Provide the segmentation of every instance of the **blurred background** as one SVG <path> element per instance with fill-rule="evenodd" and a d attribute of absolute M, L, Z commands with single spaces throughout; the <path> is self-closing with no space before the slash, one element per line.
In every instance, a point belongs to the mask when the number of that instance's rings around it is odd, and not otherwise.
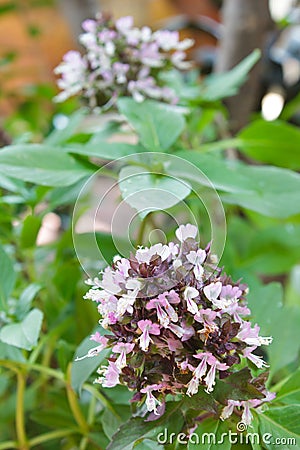
<path fill-rule="evenodd" d="M 229 0 L 225 2 L 221 0 L 28 0 L 9 1 L 1 0 L 0 7 L 0 120 L 2 146 L 6 142 L 9 135 L 13 137 L 27 131 L 36 133 L 39 140 L 39 130 L 46 132 L 54 112 L 72 109 L 72 102 L 60 107 L 52 104 L 51 100 L 56 91 L 53 69 L 60 61 L 64 53 L 70 49 L 79 48 L 78 37 L 81 31 L 81 23 L 85 18 L 93 17 L 98 10 L 111 12 L 116 18 L 126 15 L 133 15 L 137 27 L 146 24 L 154 28 L 162 27 L 181 30 L 183 36 L 189 36 L 196 40 L 190 55 L 200 67 L 204 75 L 213 71 L 222 71 L 232 67 L 255 48 L 262 48 L 263 58 L 260 65 L 252 72 L 251 83 L 242 88 L 243 106 L 233 98 L 228 101 L 228 109 L 234 112 L 232 125 L 234 132 L 247 123 L 250 112 L 262 109 L 263 115 L 267 120 L 275 120 L 279 115 L 285 102 L 295 98 L 298 94 L 300 83 L 300 17 L 298 1 L 292 0 Z"/>

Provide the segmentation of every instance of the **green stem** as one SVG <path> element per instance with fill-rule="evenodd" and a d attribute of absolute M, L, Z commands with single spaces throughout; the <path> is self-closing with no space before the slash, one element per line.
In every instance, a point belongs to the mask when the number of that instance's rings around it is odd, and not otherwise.
<path fill-rule="evenodd" d="M 74 391 L 71 385 L 71 363 L 70 363 L 67 370 L 66 387 L 67 396 L 70 408 L 75 419 L 83 435 L 87 435 L 89 430 L 89 426 L 80 408 L 79 403 L 77 399 L 76 393 Z"/>
<path fill-rule="evenodd" d="M 87 422 L 90 428 L 93 424 L 95 419 L 95 415 L 96 405 L 97 404 L 96 399 L 93 395 L 91 395 L 91 399 L 90 401 L 88 413 Z M 79 446 L 79 450 L 86 450 L 89 440 L 87 436 L 83 436 L 80 442 Z"/>
<path fill-rule="evenodd" d="M 68 429 L 70 428 L 66 429 L 57 430 L 43 434 L 31 439 L 29 442 L 30 447 L 32 447 L 40 444 L 44 442 L 47 442 L 51 440 L 61 438 L 69 435 L 78 433 L 78 430 L 74 429 Z M 0 449 L 1 450 L 1 446 Z"/>
<path fill-rule="evenodd" d="M 116 180 L 118 180 L 118 178 L 119 178 L 117 173 L 111 170 L 107 169 L 103 167 L 100 167 L 99 174 L 101 175 L 110 177 Z"/>
<path fill-rule="evenodd" d="M 88 443 L 89 442 L 88 437 L 85 436 L 83 437 L 82 438 L 79 445 L 79 450 L 86 450 Z"/>
<path fill-rule="evenodd" d="M 17 373 L 17 389 L 16 412 L 16 418 L 15 416 L 16 424 L 16 431 L 18 442 L 18 446 L 19 450 L 27 450 L 29 449 L 27 441 L 25 426 L 24 415 L 24 396 L 26 383 L 26 379 L 24 374 L 19 370 Z"/>
<path fill-rule="evenodd" d="M 107 397 L 99 390 L 94 388 L 93 386 L 86 384 L 84 384 L 82 388 L 89 392 L 102 403 L 103 407 L 104 406 L 112 412 L 116 418 L 121 419 L 121 418 L 118 413 L 114 408 Z"/>
<path fill-rule="evenodd" d="M 17 445 L 17 442 L 13 441 L 5 441 L 7 442 L 0 443 L 0 450 L 16 449 Z"/>
<path fill-rule="evenodd" d="M 274 385 L 270 388 L 272 392 L 279 392 L 282 387 L 293 375 L 293 373 L 291 373 L 289 374 Z M 268 380 L 271 381 L 271 380 L 272 379 Z"/>
<path fill-rule="evenodd" d="M 139 161 L 129 160 L 130 161 L 126 162 L 132 166 L 141 167 L 145 169 L 150 172 L 151 172 L 152 167 L 151 166 L 151 165 L 144 163 Z"/>
<path fill-rule="evenodd" d="M 47 341 L 48 339 L 48 335 L 45 335 L 39 340 L 38 344 L 31 353 L 28 359 L 28 360 L 30 363 L 34 363 L 37 359 L 43 347 Z"/>
<path fill-rule="evenodd" d="M 63 373 L 54 369 L 37 364 L 34 364 L 24 363 L 16 361 L 12 362 L 7 360 L 0 360 L 0 366 L 7 368 L 11 370 L 16 371 L 17 371 L 19 367 L 21 369 L 38 371 L 38 372 L 46 374 L 48 377 L 55 378 L 61 381 L 65 382 Z"/>
<path fill-rule="evenodd" d="M 91 396 L 91 399 L 88 412 L 87 422 L 89 425 L 89 426 L 93 425 L 95 417 L 96 402 L 96 398 L 93 396 Z"/>
<path fill-rule="evenodd" d="M 229 148 L 238 148 L 242 146 L 242 140 L 237 138 L 227 138 L 229 139 L 224 139 L 219 141 L 203 144 L 194 150 L 201 153 L 203 153 L 213 151 L 222 150 L 226 150 Z"/>
<path fill-rule="evenodd" d="M 146 227 L 147 223 L 148 223 L 148 219 L 151 213 L 147 215 L 142 221 L 139 229 L 138 234 L 136 241 L 136 245 L 141 245 L 143 244 L 143 240 Z"/>
<path fill-rule="evenodd" d="M 90 401 L 88 413 L 87 422 L 90 428 L 93 425 L 95 417 L 96 399 L 93 395 L 91 395 L 91 399 Z M 86 450 L 87 446 L 89 441 L 87 436 L 83 436 L 80 443 L 79 448 L 79 450 Z"/>
<path fill-rule="evenodd" d="M 48 367 L 45 367 L 41 365 L 37 364 L 33 364 L 29 366 L 30 371 L 31 370 L 38 371 L 47 375 L 50 377 L 55 378 L 61 381 L 64 381 L 64 374 L 60 371 L 55 370 Z"/>

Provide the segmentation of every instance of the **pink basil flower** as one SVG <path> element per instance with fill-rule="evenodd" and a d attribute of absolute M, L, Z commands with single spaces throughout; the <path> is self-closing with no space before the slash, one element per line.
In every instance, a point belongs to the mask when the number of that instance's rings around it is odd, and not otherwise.
<path fill-rule="evenodd" d="M 197 235 L 198 231 L 196 226 L 189 224 L 185 225 L 180 225 L 180 227 L 176 230 L 176 234 L 175 232 L 177 238 L 180 242 L 184 242 L 186 239 L 190 238 L 195 239 Z"/>
<path fill-rule="evenodd" d="M 184 342 L 188 340 L 193 336 L 195 335 L 195 331 L 193 326 L 188 324 L 187 321 L 183 320 L 181 322 L 181 326 L 184 331 L 184 333 L 181 339 L 183 343 Z"/>
<path fill-rule="evenodd" d="M 158 335 L 160 334 L 160 326 L 157 324 L 153 323 L 149 320 L 141 320 L 138 322 L 138 326 L 142 332 L 142 334 L 139 339 L 140 341 L 140 346 L 143 351 L 148 351 L 148 349 L 150 342 L 153 342 L 149 334 Z"/>
<path fill-rule="evenodd" d="M 197 313 L 194 317 L 194 319 L 198 322 L 202 323 L 209 326 L 215 326 L 215 322 L 214 322 L 216 318 L 219 314 L 217 312 L 210 309 L 199 309 Z"/>
<path fill-rule="evenodd" d="M 99 343 L 100 345 L 89 350 L 87 354 L 81 357 L 77 357 L 75 360 L 75 361 L 79 361 L 84 359 L 87 358 L 97 356 L 102 350 L 106 348 L 108 341 L 108 339 L 103 336 L 101 336 L 99 332 L 96 332 L 95 334 L 91 336 L 91 340 L 93 340 Z"/>
<path fill-rule="evenodd" d="M 117 343 L 112 349 L 113 352 L 116 353 L 120 353 L 120 355 L 116 361 L 115 363 L 117 368 L 121 370 L 123 368 L 126 366 L 126 355 L 129 353 L 131 353 L 135 345 L 136 344 L 124 343 Z"/>
<path fill-rule="evenodd" d="M 116 20 L 116 22 L 115 22 L 117 30 L 122 33 L 125 33 L 133 27 L 133 17 L 131 16 L 124 16 L 126 17 L 122 17 Z"/>
<path fill-rule="evenodd" d="M 167 341 L 168 347 L 170 351 L 176 353 L 177 351 L 178 350 L 183 348 L 181 341 L 176 338 L 168 338 Z"/>
<path fill-rule="evenodd" d="M 225 370 L 229 368 L 226 364 L 221 362 L 209 352 L 197 353 L 199 354 L 194 355 L 194 358 L 202 360 L 201 361 L 194 371 L 194 375 L 189 385 L 189 388 L 187 394 L 192 395 L 198 391 L 198 386 L 200 382 L 206 373 L 207 374 L 204 380 L 207 386 L 206 391 L 209 393 L 213 391 L 213 387 L 215 383 L 216 369 L 221 370 Z M 207 373 L 208 364 L 211 367 Z"/>
<path fill-rule="evenodd" d="M 198 249 L 196 253 L 196 251 L 192 251 L 187 255 L 187 259 L 190 263 L 194 265 L 194 269 L 193 269 L 196 279 L 200 281 L 202 278 L 204 273 L 204 269 L 202 265 L 205 260 L 207 255 L 205 251 L 206 250 Z"/>
<path fill-rule="evenodd" d="M 78 39 L 84 48 L 83 55 L 76 51 L 70 51 L 64 57 L 60 65 L 55 69 L 55 73 L 60 76 L 57 83 L 62 91 L 55 97 L 55 101 L 63 101 L 74 95 L 80 95 L 87 101 L 92 109 L 107 109 L 115 105 L 118 97 L 131 96 L 138 102 L 142 102 L 147 98 L 155 99 L 173 104 L 179 101 L 173 88 L 168 86 L 159 74 L 177 68 L 189 68 L 190 64 L 185 61 L 186 55 L 185 50 L 194 44 L 190 38 L 180 42 L 178 32 L 162 31 L 153 32 L 149 27 L 138 28 L 133 26 L 133 18 L 129 16 L 120 18 L 114 22 L 103 15 L 98 15 L 96 20 L 86 20 L 81 24 L 84 32 Z"/>
<path fill-rule="evenodd" d="M 184 294 L 184 298 L 187 304 L 187 310 L 194 315 L 198 313 L 198 307 L 196 303 L 193 299 L 199 297 L 199 293 L 198 290 L 193 287 L 188 286 L 188 287 L 185 288 Z"/>
<path fill-rule="evenodd" d="M 256 325 L 252 328 L 250 322 L 246 322 L 244 321 L 241 326 L 241 328 L 238 334 L 237 333 L 237 338 L 244 342 L 248 345 L 250 346 L 254 346 L 269 345 L 272 341 L 272 337 L 260 337 L 259 334 L 260 326 Z"/>
<path fill-rule="evenodd" d="M 178 320 L 178 316 L 171 304 L 177 304 L 181 301 L 178 295 L 175 291 L 171 290 L 170 292 L 166 292 L 158 296 L 158 298 L 149 301 L 146 306 L 147 309 L 150 310 L 155 308 L 157 315 L 158 319 L 162 326 L 168 327 L 170 321 L 177 322 Z"/>
<path fill-rule="evenodd" d="M 272 338 L 259 336 L 259 327 L 242 318 L 250 314 L 245 297 L 247 290 L 245 285 L 231 282 L 229 277 L 221 274 L 221 270 L 216 267 L 207 247 L 207 251 L 201 250 L 196 240 L 197 230 L 192 224 L 180 225 L 176 233 L 180 243 L 156 244 L 148 248 L 140 247 L 130 259 L 115 256 L 112 266 L 101 273 L 100 277 L 86 282 L 91 288 L 86 297 L 96 302 L 101 316 L 100 323 L 111 333 L 108 339 L 97 332 L 90 338 L 99 344 L 78 360 L 95 356 L 105 348 L 112 347 L 112 354 L 107 367 L 99 369 L 97 383 L 110 388 L 120 383 L 138 391 L 132 401 L 146 401 L 147 410 L 153 415 L 162 414 L 166 394 L 193 396 L 202 385 L 208 395 L 213 391 L 217 378 L 225 378 L 239 369 L 241 358 L 245 364 L 254 363 L 260 370 L 268 366 L 263 359 L 253 353 L 258 346 L 270 344 Z M 233 413 L 238 413 L 246 423 L 251 423 L 253 407 L 259 412 L 265 402 L 271 401 L 274 396 L 261 384 L 258 390 L 264 395 L 263 399 L 252 398 L 232 400 L 228 394 L 227 403 L 221 414 L 221 419 L 226 419 Z M 147 31 L 143 39 L 147 39 Z"/>
<path fill-rule="evenodd" d="M 101 379 L 96 380 L 96 382 L 101 383 L 103 387 L 107 387 L 110 388 L 115 386 L 120 383 L 119 376 L 120 370 L 114 362 L 109 361 L 109 364 L 107 369 L 105 372 L 104 378 L 99 378 Z"/>
<path fill-rule="evenodd" d="M 242 294 L 242 291 L 237 286 L 233 286 L 229 284 L 229 285 L 222 286 L 221 292 L 220 295 L 221 298 L 227 300 L 235 300 L 239 298 Z"/>
<path fill-rule="evenodd" d="M 155 415 L 158 415 L 157 410 L 157 405 L 161 405 L 161 402 L 157 400 L 157 399 L 152 393 L 153 391 L 157 391 L 161 389 L 163 385 L 159 384 L 152 384 L 154 385 L 150 385 L 145 388 L 141 389 L 141 393 L 146 393 L 147 397 L 146 398 L 146 403 L 147 409 L 149 412 L 153 411 Z"/>
<path fill-rule="evenodd" d="M 155 309 L 156 309 L 156 313 L 159 321 L 162 326 L 167 327 L 170 321 L 170 319 L 168 315 L 164 309 L 162 307 L 162 302 L 157 299 L 152 299 L 154 300 L 150 300 L 147 304 L 146 307 L 148 310 Z"/>
<path fill-rule="evenodd" d="M 246 347 L 243 351 L 243 355 L 246 359 L 247 358 L 260 369 L 264 367 L 269 367 L 267 363 L 263 360 L 261 356 L 254 355 L 252 352 L 258 347 L 255 346 L 251 346 L 253 347 Z"/>

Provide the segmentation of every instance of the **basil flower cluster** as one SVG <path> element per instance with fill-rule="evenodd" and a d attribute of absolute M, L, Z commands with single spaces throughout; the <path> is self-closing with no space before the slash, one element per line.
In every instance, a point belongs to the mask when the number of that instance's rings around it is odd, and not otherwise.
<path fill-rule="evenodd" d="M 58 80 L 58 85 L 62 92 L 55 97 L 56 101 L 64 101 L 71 96 L 81 95 L 91 108 L 102 107 L 106 109 L 114 105 L 118 97 L 125 96 L 131 96 L 138 102 L 142 102 L 146 98 L 156 99 L 174 104 L 178 101 L 175 92 L 160 79 L 159 74 L 170 69 L 186 69 L 190 67 L 190 63 L 185 61 L 186 55 L 185 50 L 193 45 L 191 38 L 180 41 L 178 31 L 159 30 L 154 32 L 147 26 L 140 28 L 134 27 L 132 17 L 123 17 L 115 21 L 105 14 L 99 14 L 95 20 L 88 19 L 82 23 L 83 33 L 79 39 L 84 49 L 83 55 L 73 50 L 68 52 L 64 55 L 63 60 L 55 69 L 55 73 L 61 76 Z"/>
<path fill-rule="evenodd" d="M 84 298 L 96 301 L 100 317 L 99 323 L 111 333 L 102 335 L 98 332 L 90 337 L 98 344 L 80 359 L 96 356 L 105 348 L 112 348 L 107 366 L 98 369 L 99 376 L 96 382 L 105 387 L 112 387 L 121 384 L 136 392 L 133 400 L 146 405 L 147 410 L 154 415 L 162 414 L 166 394 L 195 396 L 200 388 L 205 389 L 207 395 L 213 393 L 217 378 L 223 380 L 241 368 L 241 361 L 250 362 L 260 369 L 267 367 L 266 362 L 254 352 L 261 346 L 270 344 L 273 338 L 259 336 L 260 327 L 247 320 L 250 312 L 246 302 L 247 284 L 235 283 L 214 264 L 215 258 L 210 253 L 210 247 L 200 248 L 197 239 L 198 230 L 195 226 L 188 224 L 179 227 L 175 232 L 179 243 L 156 244 L 148 248 L 141 247 L 128 259 L 116 256 L 112 265 L 102 272 L 101 277 L 87 282 L 92 287 Z M 266 390 L 264 383 L 259 383 L 259 398 L 237 400 L 229 397 L 220 414 L 220 419 L 226 419 L 235 411 L 241 409 L 245 423 L 250 424 L 252 417 L 250 408 L 255 408 L 272 399 L 273 395 Z"/>

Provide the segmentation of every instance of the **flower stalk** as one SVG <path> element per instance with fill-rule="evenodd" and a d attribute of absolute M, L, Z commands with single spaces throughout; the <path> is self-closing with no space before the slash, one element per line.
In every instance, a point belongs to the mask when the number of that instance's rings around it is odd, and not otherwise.
<path fill-rule="evenodd" d="M 132 17 L 123 17 L 115 21 L 107 14 L 98 14 L 95 20 L 85 20 L 82 25 L 84 32 L 79 39 L 85 51 L 82 55 L 77 51 L 70 51 L 64 55 L 63 60 L 59 66 L 55 69 L 55 73 L 60 76 L 58 83 L 61 91 L 56 97 L 57 102 L 63 101 L 72 96 L 79 95 L 94 110 L 107 110 L 115 105 L 118 98 L 126 96 L 133 97 L 136 102 L 142 102 L 147 98 L 158 100 L 173 104 L 179 101 L 173 88 L 169 87 L 163 79 L 162 74 L 173 69 L 185 70 L 190 68 L 191 64 L 185 60 L 186 56 L 185 51 L 193 45 L 193 40 L 189 39 L 180 41 L 178 31 L 159 30 L 154 32 L 148 27 L 138 28 L 134 26 Z"/>
<path fill-rule="evenodd" d="M 75 419 L 79 427 L 82 434 L 85 435 L 87 434 L 89 430 L 89 426 L 81 410 L 78 402 L 77 397 L 71 385 L 71 364 L 69 364 L 67 371 L 67 379 L 66 388 L 67 396 L 70 408 Z"/>
<path fill-rule="evenodd" d="M 18 443 L 18 450 L 29 450 L 28 442 L 26 434 L 25 426 L 24 413 L 24 398 L 26 383 L 26 379 L 25 375 L 22 370 L 17 370 L 17 388 L 16 411 L 16 431 Z"/>
<path fill-rule="evenodd" d="M 200 389 L 207 395 L 213 395 L 216 383 L 233 375 L 240 370 L 241 363 L 247 366 L 248 362 L 260 369 L 268 367 L 266 362 L 254 352 L 261 346 L 271 344 L 272 338 L 259 336 L 260 327 L 247 319 L 251 312 L 247 305 L 246 297 L 248 290 L 247 285 L 234 281 L 218 268 L 208 246 L 204 249 L 199 246 L 196 227 L 190 224 L 181 226 L 175 231 L 179 243 L 157 244 L 150 247 L 141 247 L 128 259 L 116 255 L 112 266 L 105 269 L 99 278 L 87 281 L 91 288 L 84 298 L 97 302 L 101 325 L 111 333 L 106 335 L 95 334 L 90 337 L 98 345 L 80 358 L 94 357 L 105 348 L 110 348 L 112 352 L 106 365 L 98 368 L 99 377 L 94 381 L 105 387 L 113 387 L 121 383 L 136 392 L 132 401 L 143 407 L 154 417 L 163 414 L 167 394 L 193 397 Z M 251 409 L 258 408 L 275 397 L 267 391 L 263 380 L 254 378 L 248 382 L 253 384 L 252 398 L 244 397 L 234 400 L 229 396 L 220 405 L 220 418 L 225 420 L 233 413 L 241 413 L 249 425 L 252 419 Z"/>

